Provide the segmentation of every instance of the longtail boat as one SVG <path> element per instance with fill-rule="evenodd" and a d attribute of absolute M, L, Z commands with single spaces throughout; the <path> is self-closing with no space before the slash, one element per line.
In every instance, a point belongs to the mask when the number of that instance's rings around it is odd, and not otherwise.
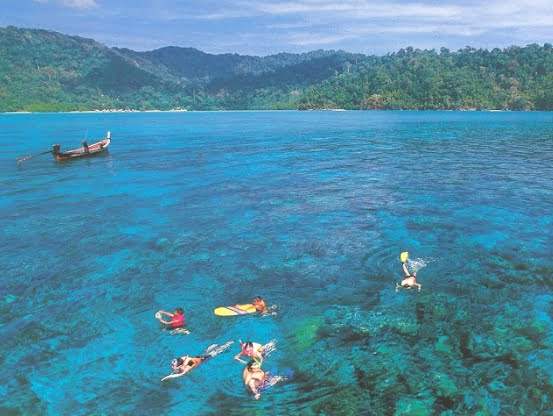
<path fill-rule="evenodd" d="M 88 145 L 86 141 L 87 140 L 83 141 L 83 146 L 77 149 L 72 150 L 65 152 L 60 152 L 61 145 L 57 144 L 53 145 L 53 150 L 52 152 L 55 159 L 58 162 L 81 157 L 85 157 L 97 154 L 103 152 L 107 150 L 110 144 L 111 140 L 110 136 L 110 132 L 107 132 L 106 138 L 94 144 Z"/>

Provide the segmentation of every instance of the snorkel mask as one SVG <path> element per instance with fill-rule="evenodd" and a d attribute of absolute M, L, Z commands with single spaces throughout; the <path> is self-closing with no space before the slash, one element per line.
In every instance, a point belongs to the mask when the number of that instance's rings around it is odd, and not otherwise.
<path fill-rule="evenodd" d="M 184 371 L 184 366 L 189 362 L 190 358 L 188 355 L 181 358 L 173 359 L 171 363 L 172 365 L 173 373 L 177 372 L 181 373 L 180 372 Z"/>

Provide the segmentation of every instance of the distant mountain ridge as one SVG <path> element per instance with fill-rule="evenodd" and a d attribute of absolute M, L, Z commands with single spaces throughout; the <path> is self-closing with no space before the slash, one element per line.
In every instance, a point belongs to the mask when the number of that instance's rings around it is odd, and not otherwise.
<path fill-rule="evenodd" d="M 177 108 L 193 110 L 258 109 L 315 109 L 334 108 L 357 109 L 472 109 L 553 110 L 553 50 L 550 44 L 487 50 L 468 48 L 455 52 L 443 48 L 438 52 L 408 48 L 381 57 L 337 51 L 316 51 L 300 54 L 282 53 L 265 57 L 231 54 L 214 55 L 191 48 L 170 46 L 146 52 L 138 52 L 123 48 L 109 48 L 93 40 L 40 29 L 26 29 L 9 26 L 0 30 L 0 111 L 64 111 L 120 108 L 141 110 L 156 109 L 165 110 Z"/>
<path fill-rule="evenodd" d="M 272 72 L 287 66 L 300 64 L 308 61 L 333 55 L 335 51 L 316 51 L 303 54 L 296 54 L 282 53 L 265 57 L 231 54 L 230 53 L 217 55 L 209 54 L 193 48 L 170 46 L 146 52 L 137 52 L 127 49 L 113 48 L 125 55 L 140 58 L 153 63 L 162 64 L 175 74 L 189 78 L 228 78 L 248 74 L 257 75 L 268 72 Z"/>

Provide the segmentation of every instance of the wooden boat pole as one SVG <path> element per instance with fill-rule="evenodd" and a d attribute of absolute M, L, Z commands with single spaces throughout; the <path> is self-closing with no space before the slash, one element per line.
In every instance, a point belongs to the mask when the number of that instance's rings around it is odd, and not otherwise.
<path fill-rule="evenodd" d="M 44 152 L 36 154 L 21 158 L 16 158 L 16 160 L 18 164 L 23 162 L 24 161 L 31 159 L 37 156 L 43 155 L 48 153 L 52 153 L 52 150 L 49 150 Z"/>

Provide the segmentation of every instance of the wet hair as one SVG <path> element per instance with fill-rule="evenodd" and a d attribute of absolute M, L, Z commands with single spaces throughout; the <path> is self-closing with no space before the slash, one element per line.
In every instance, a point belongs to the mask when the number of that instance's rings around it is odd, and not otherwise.
<path fill-rule="evenodd" d="M 263 301 L 263 298 L 261 296 L 258 296 L 254 297 L 253 301 L 260 302 L 258 301 Z"/>
<path fill-rule="evenodd" d="M 184 314 L 184 312 L 183 308 L 176 308 L 175 311 L 177 314 Z"/>
<path fill-rule="evenodd" d="M 251 341 L 247 341 L 243 344 L 247 347 L 253 347 L 253 343 Z"/>
<path fill-rule="evenodd" d="M 247 369 L 250 370 L 253 366 L 254 365 L 259 363 L 257 361 L 252 359 L 253 360 L 250 360 L 247 364 Z"/>
<path fill-rule="evenodd" d="M 181 357 L 179 357 L 176 361 L 177 365 L 180 366 L 184 364 L 184 359 Z"/>

